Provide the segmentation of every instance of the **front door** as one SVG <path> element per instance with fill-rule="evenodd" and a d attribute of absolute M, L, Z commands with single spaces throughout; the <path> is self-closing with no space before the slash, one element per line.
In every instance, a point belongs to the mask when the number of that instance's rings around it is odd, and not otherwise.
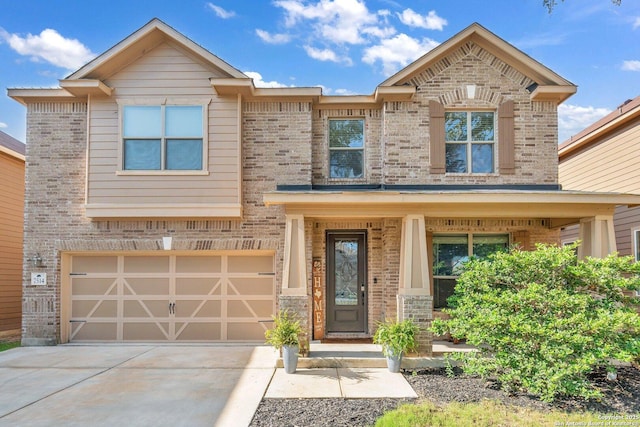
<path fill-rule="evenodd" d="M 366 293 L 366 231 L 329 231 L 327 235 L 327 332 L 351 332 L 362 333 L 366 332 Z"/>

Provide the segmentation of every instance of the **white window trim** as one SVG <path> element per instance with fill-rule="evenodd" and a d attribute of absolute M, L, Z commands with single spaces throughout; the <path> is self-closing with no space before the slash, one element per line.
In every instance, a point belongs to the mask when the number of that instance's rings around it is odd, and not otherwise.
<path fill-rule="evenodd" d="M 209 124 L 208 126 L 209 105 L 213 99 L 209 98 L 185 98 L 150 97 L 146 98 L 135 98 L 117 99 L 118 109 L 118 146 L 116 176 L 200 176 L 209 175 L 209 158 L 208 154 L 209 148 Z M 124 170 L 124 141 L 123 132 L 124 106 L 201 106 L 203 115 L 202 120 L 203 125 L 202 134 L 202 154 L 203 164 L 201 170 L 186 171 L 182 170 Z"/>
<path fill-rule="evenodd" d="M 638 240 L 639 236 L 638 235 L 640 232 L 640 227 L 636 227 L 631 230 L 632 236 L 632 249 L 635 261 L 640 261 L 640 253 L 638 253 L 636 249 L 638 248 Z"/>
<path fill-rule="evenodd" d="M 327 131 L 326 135 L 327 157 L 327 176 L 330 181 L 335 182 L 343 182 L 366 181 L 367 177 L 367 171 L 366 164 L 367 166 L 366 137 L 366 121 L 365 117 L 329 117 L 326 126 Z M 363 123 L 363 144 L 362 148 L 336 148 L 332 149 L 330 145 L 330 121 L 343 121 L 345 120 L 361 120 Z M 331 154 L 332 150 L 343 151 L 352 151 L 361 150 L 363 154 L 362 159 L 362 176 L 357 178 L 351 178 L 331 177 Z"/>
<path fill-rule="evenodd" d="M 467 153 L 467 172 L 446 172 L 446 163 L 445 166 L 445 173 L 450 176 L 467 176 L 471 175 L 476 176 L 499 176 L 497 161 L 498 157 L 497 148 L 498 150 L 497 137 L 498 132 L 497 125 L 497 110 L 493 109 L 485 109 L 481 108 L 473 109 L 445 109 L 445 126 L 446 124 L 446 113 L 459 113 L 463 112 L 467 114 L 467 123 L 471 122 L 470 118 L 472 113 L 481 112 L 489 112 L 493 113 L 493 121 L 494 137 L 492 141 L 472 141 L 472 133 L 470 128 L 468 128 L 467 135 L 467 141 L 446 141 L 446 131 L 445 133 L 445 153 L 447 144 L 465 144 Z M 491 144 L 493 147 L 493 157 L 492 164 L 493 168 L 492 172 L 484 172 L 476 173 L 472 172 L 472 144 Z"/>

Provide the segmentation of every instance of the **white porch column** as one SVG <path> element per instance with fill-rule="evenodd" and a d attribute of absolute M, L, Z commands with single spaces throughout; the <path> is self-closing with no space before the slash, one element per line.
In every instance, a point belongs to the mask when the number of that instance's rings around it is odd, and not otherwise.
<path fill-rule="evenodd" d="M 307 289 L 306 282 L 307 278 L 306 269 L 306 259 L 305 255 L 306 249 L 305 240 L 304 219 L 304 215 L 286 215 L 285 240 L 282 290 L 282 295 L 307 295 Z"/>
<path fill-rule="evenodd" d="M 425 224 L 424 216 L 420 215 L 407 215 L 403 220 L 401 243 L 399 284 L 399 295 L 430 295 L 430 287 L 428 263 Z"/>
<path fill-rule="evenodd" d="M 582 242 L 578 249 L 578 257 L 581 259 L 587 256 L 601 258 L 605 257 L 609 254 L 617 251 L 615 236 L 615 231 L 613 221 L 613 216 L 602 215 L 589 218 L 584 218 L 580 220 L 579 239 Z"/>

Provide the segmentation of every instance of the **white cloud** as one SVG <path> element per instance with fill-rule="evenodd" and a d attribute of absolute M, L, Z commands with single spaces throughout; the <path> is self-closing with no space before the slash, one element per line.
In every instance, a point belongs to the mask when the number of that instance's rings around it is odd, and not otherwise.
<path fill-rule="evenodd" d="M 558 124 L 559 142 L 563 142 L 597 121 L 612 111 L 605 108 L 598 108 L 591 106 L 585 107 L 568 104 L 560 104 L 558 108 Z"/>
<path fill-rule="evenodd" d="M 226 10 L 221 7 L 209 2 L 207 5 L 217 16 L 223 19 L 228 19 L 233 17 L 237 14 L 233 11 L 230 11 Z"/>
<path fill-rule="evenodd" d="M 308 56 L 314 59 L 321 61 L 327 61 L 339 63 L 344 63 L 348 65 L 352 65 L 351 59 L 347 57 L 341 57 L 336 54 L 333 50 L 327 48 L 323 49 L 319 49 L 309 46 L 304 46 L 305 51 L 307 52 Z"/>
<path fill-rule="evenodd" d="M 28 56 L 32 61 L 37 62 L 43 60 L 56 66 L 70 70 L 74 70 L 79 68 L 96 56 L 93 52 L 76 39 L 65 38 L 53 29 L 45 29 L 38 35 L 27 34 L 24 38 L 16 34 L 10 34 L 0 27 L 0 38 L 7 42 L 12 49 L 21 55 Z"/>
<path fill-rule="evenodd" d="M 264 81 L 262 76 L 260 73 L 256 72 L 249 71 L 245 71 L 244 74 L 253 79 L 255 87 L 264 88 L 274 88 L 289 87 L 285 84 L 275 81 Z"/>
<path fill-rule="evenodd" d="M 314 4 L 308 4 L 300 0 L 278 0 L 273 4 L 284 9 L 286 13 L 285 25 L 292 27 L 304 20 L 315 22 L 313 27 L 320 37 L 333 43 L 362 44 L 365 40 L 360 36 L 363 28 L 374 27 L 378 22 L 378 17 L 369 11 L 363 0 L 321 0 Z"/>
<path fill-rule="evenodd" d="M 407 65 L 427 52 L 439 45 L 439 43 L 429 38 L 424 38 L 420 40 L 415 39 L 405 34 L 400 34 L 390 39 L 382 40 L 380 44 L 365 49 L 362 59 L 365 63 L 373 65 L 377 61 L 381 61 L 383 68 L 383 73 L 388 76 L 396 72 L 399 68 Z"/>
<path fill-rule="evenodd" d="M 357 93 L 347 89 L 337 89 L 333 92 L 337 95 L 347 96 L 350 95 L 357 95 L 355 94 Z"/>
<path fill-rule="evenodd" d="M 625 61 L 624 61 L 622 66 L 621 69 L 625 71 L 640 71 L 640 60 L 627 60 Z"/>
<path fill-rule="evenodd" d="M 5 128 L 9 127 L 8 126 L 6 123 L 2 122 L 0 122 L 0 129 Z"/>
<path fill-rule="evenodd" d="M 402 23 L 408 26 L 422 28 L 430 30 L 443 30 L 444 26 L 448 24 L 447 20 L 438 16 L 434 10 L 430 11 L 427 15 L 423 16 L 409 8 L 400 13 L 397 14 Z"/>
<path fill-rule="evenodd" d="M 260 39 L 267 43 L 272 44 L 282 44 L 286 43 L 290 41 L 290 36 L 287 34 L 272 34 L 266 31 L 259 29 L 255 29 L 256 33 Z"/>
<path fill-rule="evenodd" d="M 640 27 L 640 17 L 636 17 L 634 22 L 633 25 L 633 29 L 636 29 Z"/>

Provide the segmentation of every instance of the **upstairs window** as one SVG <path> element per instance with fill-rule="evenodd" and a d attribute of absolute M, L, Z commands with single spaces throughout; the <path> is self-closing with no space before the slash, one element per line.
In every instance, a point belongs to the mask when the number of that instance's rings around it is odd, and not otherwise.
<path fill-rule="evenodd" d="M 474 174 L 493 173 L 495 169 L 494 163 L 495 141 L 495 112 L 466 112 L 459 111 L 455 112 L 445 112 L 445 141 L 446 173 L 470 173 Z"/>
<path fill-rule="evenodd" d="M 122 133 L 123 137 L 123 170 L 132 171 L 198 171 L 203 170 L 203 110 L 203 106 L 151 106 L 125 105 L 123 109 Z"/>
<path fill-rule="evenodd" d="M 337 179 L 346 179 L 363 178 L 364 164 L 364 119 L 333 119 L 329 121 L 329 160 L 330 178 Z"/>

